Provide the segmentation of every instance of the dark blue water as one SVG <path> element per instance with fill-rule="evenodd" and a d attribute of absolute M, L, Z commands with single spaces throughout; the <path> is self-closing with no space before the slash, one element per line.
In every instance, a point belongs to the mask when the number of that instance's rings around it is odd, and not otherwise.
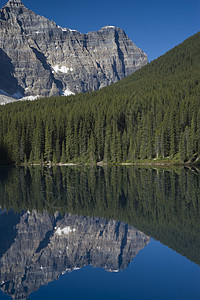
<path fill-rule="evenodd" d="M 192 299 L 199 299 L 200 291 L 200 267 L 174 251 L 163 245 L 159 242 L 152 239 L 150 244 L 143 249 L 133 260 L 127 269 L 117 273 L 110 273 L 100 268 L 95 269 L 89 265 L 80 270 L 61 276 L 59 280 L 51 283 L 48 286 L 42 287 L 36 292 L 31 295 L 29 299 L 114 299 L 147 299 L 158 300 L 181 299 L 185 300 Z"/>
<path fill-rule="evenodd" d="M 151 239 L 151 243 L 137 255 L 127 269 L 119 273 L 110 273 L 100 268 L 95 269 L 91 266 L 87 266 L 82 269 L 61 276 L 59 280 L 53 282 L 41 288 L 36 292 L 31 295 L 29 299 L 81 299 L 199 299 L 200 287 L 199 283 L 200 275 L 200 268 L 175 252 L 157 242 Z M 1 299 L 8 299 L 9 297 L 1 293 Z"/>
<path fill-rule="evenodd" d="M 115 167 L 109 169 L 95 168 L 64 168 L 48 169 L 34 168 L 30 169 L 16 168 L 4 172 L 0 184 L 0 253 L 0 299 L 69 299 L 137 299 L 168 300 L 179 299 L 192 300 L 200 299 L 200 173 L 198 169 L 177 169 L 173 170 Z"/>

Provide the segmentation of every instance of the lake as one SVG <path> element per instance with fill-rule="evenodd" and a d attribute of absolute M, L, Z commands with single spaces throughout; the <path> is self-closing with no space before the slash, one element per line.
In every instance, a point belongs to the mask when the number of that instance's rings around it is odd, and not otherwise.
<path fill-rule="evenodd" d="M 145 299 L 200 299 L 200 169 L 192 167 L 162 167 L 110 166 L 100 167 L 81 166 L 45 167 L 34 166 L 30 167 L 0 167 L 0 299 Z"/>

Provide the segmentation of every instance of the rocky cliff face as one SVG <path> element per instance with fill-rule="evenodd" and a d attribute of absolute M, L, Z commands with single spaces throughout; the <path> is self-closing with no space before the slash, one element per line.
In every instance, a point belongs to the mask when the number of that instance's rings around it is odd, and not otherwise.
<path fill-rule="evenodd" d="M 26 299 L 30 293 L 38 289 L 42 285 L 59 278 L 60 275 L 81 268 L 86 265 L 91 265 L 94 267 L 102 267 L 111 272 L 116 272 L 126 268 L 135 256 L 150 240 L 147 236 L 138 230 L 122 222 L 116 221 L 107 221 L 104 219 L 74 216 L 67 214 L 63 218 L 57 213 L 50 217 L 47 213 L 40 214 L 35 211 L 31 214 L 28 211 L 19 218 L 10 213 L 10 223 L 5 225 L 10 230 L 9 235 L 5 235 L 5 239 L 10 239 L 7 249 L 0 256 L 0 288 L 16 299 Z M 0 230 L 3 230 L 2 226 L 6 222 L 0 223 Z M 0 216 L 0 222 L 3 217 L 3 212 Z M 11 227 L 13 226 L 13 234 L 11 234 Z"/>
<path fill-rule="evenodd" d="M 63 94 L 65 95 L 99 89 L 117 81 L 132 73 L 143 66 L 147 63 L 147 55 L 141 50 L 130 40 L 122 29 L 112 26 L 106 26 L 95 32 L 90 32 L 86 34 L 82 34 L 75 30 L 72 30 L 58 26 L 54 22 L 36 14 L 32 11 L 26 8 L 20 0 L 10 0 L 0 11 L 0 85 L 1 95 L 6 92 L 7 96 L 11 95 L 16 98 L 27 97 L 47 96 Z"/>

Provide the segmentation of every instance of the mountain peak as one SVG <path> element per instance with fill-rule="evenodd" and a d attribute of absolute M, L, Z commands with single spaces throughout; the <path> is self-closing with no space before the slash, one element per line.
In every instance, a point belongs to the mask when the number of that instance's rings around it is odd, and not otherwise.
<path fill-rule="evenodd" d="M 101 28 L 102 29 L 116 29 L 118 27 L 114 26 L 107 25 Z"/>
<path fill-rule="evenodd" d="M 9 0 L 5 6 L 0 11 L 0 35 L 1 39 L 0 60 L 0 89 L 10 95 L 20 94 L 25 97 L 31 97 L 55 95 L 66 95 L 100 89 L 129 75 L 147 63 L 147 55 L 133 44 L 119 27 L 105 25 L 102 29 L 102 34 L 94 31 L 87 34 L 82 34 L 77 31 L 58 27 L 55 22 L 37 14 L 23 4 L 21 0 Z"/>
<path fill-rule="evenodd" d="M 4 7 L 23 7 L 21 6 L 25 7 L 24 6 L 21 0 L 9 0 Z"/>

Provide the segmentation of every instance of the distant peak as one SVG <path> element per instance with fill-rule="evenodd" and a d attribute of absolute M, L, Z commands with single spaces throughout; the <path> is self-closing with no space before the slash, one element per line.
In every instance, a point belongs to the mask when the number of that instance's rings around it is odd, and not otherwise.
<path fill-rule="evenodd" d="M 6 7 L 20 7 L 24 6 L 21 0 L 9 0 L 5 6 Z"/>
<path fill-rule="evenodd" d="M 102 27 L 101 30 L 104 29 L 116 29 L 118 27 L 114 26 L 107 26 L 109 25 Z"/>
<path fill-rule="evenodd" d="M 120 27 L 108 25 L 103 27 L 98 31 L 109 31 L 114 32 L 112 31 L 117 32 L 115 31 L 120 32 L 124 32 Z"/>

